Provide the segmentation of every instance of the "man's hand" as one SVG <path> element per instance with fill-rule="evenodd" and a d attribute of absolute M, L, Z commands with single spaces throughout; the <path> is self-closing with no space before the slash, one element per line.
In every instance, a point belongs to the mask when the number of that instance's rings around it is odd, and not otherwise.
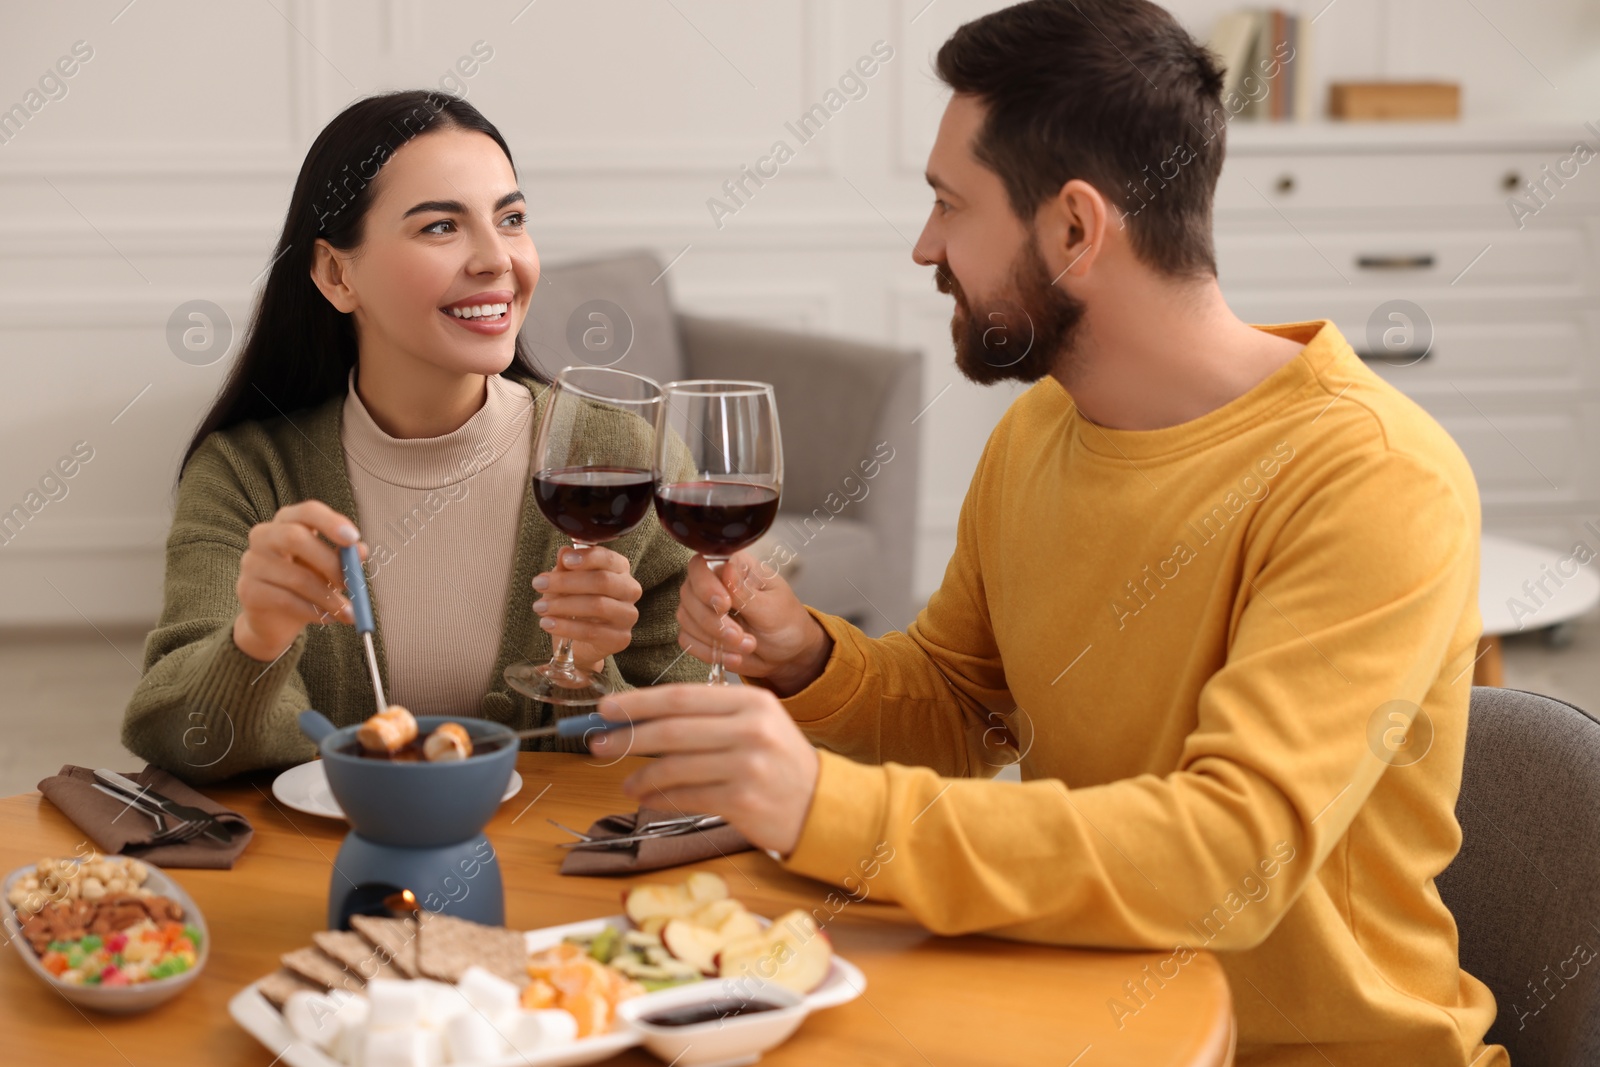
<path fill-rule="evenodd" d="M 819 765 L 818 756 L 773 694 L 755 687 L 676 684 L 633 690 L 602 699 L 598 709 L 606 719 L 630 721 L 633 727 L 591 735 L 589 747 L 597 756 L 660 755 L 623 782 L 624 792 L 644 805 L 685 812 L 722 815 L 755 846 L 787 855 L 797 843 L 815 791 Z"/>
<path fill-rule="evenodd" d="M 631 574 L 627 558 L 611 550 L 598 546 L 585 549 L 568 548 L 560 550 L 556 568 L 535 577 L 531 585 L 541 595 L 534 604 L 541 628 L 555 639 L 568 638 L 574 642 L 574 660 L 598 673 L 604 669 L 604 659 L 627 648 L 639 613 L 636 606 L 643 589 Z"/>
<path fill-rule="evenodd" d="M 716 573 L 699 554 L 690 560 L 677 614 L 680 646 L 698 658 L 710 662 L 712 642 L 720 632 L 726 668 L 744 677 L 765 679 L 781 695 L 788 696 L 800 691 L 821 675 L 832 652 L 833 640 L 808 612 L 785 581 L 775 574 L 767 578 L 761 563 L 745 550 L 732 556 Z"/>

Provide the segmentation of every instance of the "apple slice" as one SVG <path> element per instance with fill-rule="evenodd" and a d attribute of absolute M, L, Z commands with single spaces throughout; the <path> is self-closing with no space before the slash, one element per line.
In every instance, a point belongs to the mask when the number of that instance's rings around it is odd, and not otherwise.
<path fill-rule="evenodd" d="M 727 884 L 720 876 L 709 872 L 698 871 L 689 875 L 684 887 L 692 899 L 698 903 L 726 899 L 730 896 Z"/>
<path fill-rule="evenodd" d="M 746 910 L 741 902 L 731 898 L 724 898 L 707 902 L 696 907 L 689 917 L 696 925 L 711 929 L 718 929 L 731 917 Z"/>
<path fill-rule="evenodd" d="M 762 923 L 751 913 L 742 907 L 730 913 L 715 927 L 723 946 L 752 937 L 760 936 L 763 932 Z"/>
<path fill-rule="evenodd" d="M 695 905 L 685 887 L 677 885 L 645 884 L 633 887 L 624 893 L 623 900 L 624 910 L 630 920 L 642 928 L 644 921 L 656 916 L 676 917 L 691 910 Z"/>
<path fill-rule="evenodd" d="M 802 910 L 794 910 L 776 919 L 770 927 L 759 935 L 732 942 L 723 948 L 714 960 L 718 974 L 725 978 L 747 976 L 774 983 L 804 995 L 816 988 L 826 978 L 832 958 L 831 942 L 825 933 L 818 928 L 810 914 Z"/>
<path fill-rule="evenodd" d="M 667 923 L 661 934 L 663 946 L 675 957 L 706 975 L 714 975 L 717 970 L 714 960 L 717 953 L 726 944 L 726 940 L 715 931 L 681 918 L 674 918 Z"/>

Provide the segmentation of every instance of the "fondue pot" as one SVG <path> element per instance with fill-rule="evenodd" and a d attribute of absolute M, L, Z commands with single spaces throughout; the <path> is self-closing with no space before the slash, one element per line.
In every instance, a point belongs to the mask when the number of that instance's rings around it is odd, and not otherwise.
<path fill-rule="evenodd" d="M 417 715 L 418 735 L 426 735 L 444 722 L 459 722 L 473 740 L 474 755 L 458 761 L 399 761 L 363 756 L 356 735 L 359 725 L 338 728 L 318 711 L 306 710 L 298 717 L 303 732 L 318 744 L 330 790 L 351 825 L 335 859 L 329 892 L 328 929 L 349 929 L 351 915 L 405 916 L 419 910 L 442 912 L 490 925 L 504 925 L 504 896 L 499 864 L 483 829 L 497 809 L 513 772 L 519 748 L 517 736 L 503 724 L 482 720 Z"/>

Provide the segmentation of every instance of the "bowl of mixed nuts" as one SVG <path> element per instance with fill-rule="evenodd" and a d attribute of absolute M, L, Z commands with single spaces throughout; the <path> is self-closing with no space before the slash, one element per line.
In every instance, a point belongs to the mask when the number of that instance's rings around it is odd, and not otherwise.
<path fill-rule="evenodd" d="M 47 858 L 9 874 L 2 887 L 8 907 L 5 923 L 8 937 L 26 943 L 17 948 L 27 965 L 74 1004 L 102 1012 L 126 1014 L 147 1010 L 177 995 L 197 977 L 209 954 L 209 934 L 198 908 L 175 881 L 156 867 L 133 858 L 92 853 L 79 857 Z"/>

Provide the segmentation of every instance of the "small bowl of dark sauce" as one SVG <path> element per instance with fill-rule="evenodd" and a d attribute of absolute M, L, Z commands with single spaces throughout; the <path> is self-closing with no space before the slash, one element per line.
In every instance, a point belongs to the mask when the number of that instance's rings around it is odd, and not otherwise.
<path fill-rule="evenodd" d="M 757 1062 L 764 1052 L 790 1038 L 809 1012 L 802 995 L 783 987 L 755 980 L 730 979 L 697 983 L 643 995 L 622 1002 L 617 1010 L 624 1023 L 641 1035 L 645 1047 L 657 1057 L 678 1067 L 736 1067 Z"/>

